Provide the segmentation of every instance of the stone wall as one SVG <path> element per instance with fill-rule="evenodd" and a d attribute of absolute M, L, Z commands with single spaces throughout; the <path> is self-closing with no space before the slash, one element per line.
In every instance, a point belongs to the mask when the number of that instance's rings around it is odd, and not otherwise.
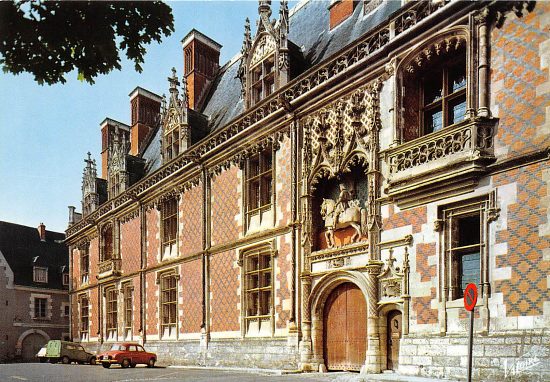
<path fill-rule="evenodd" d="M 485 381 L 547 381 L 550 377 L 550 330 L 532 330 L 492 333 L 488 336 L 475 335 L 473 345 L 473 379 Z M 402 338 L 399 360 L 399 372 L 410 375 L 428 376 L 438 378 L 449 378 L 464 379 L 467 373 L 468 338 L 464 336 L 456 336 L 448 335 L 444 337 L 418 336 L 410 335 Z"/>

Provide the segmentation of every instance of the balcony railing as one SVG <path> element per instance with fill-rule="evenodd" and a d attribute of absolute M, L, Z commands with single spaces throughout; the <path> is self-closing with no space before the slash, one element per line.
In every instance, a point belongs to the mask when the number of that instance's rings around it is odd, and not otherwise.
<path fill-rule="evenodd" d="M 423 136 L 390 149 L 386 153 L 386 158 L 389 168 L 387 193 L 398 200 L 423 193 L 436 193 L 439 197 L 449 193 L 443 192 L 437 193 L 437 186 L 444 183 L 447 190 L 452 194 L 453 182 L 462 182 L 462 187 L 476 181 L 476 177 L 485 172 L 485 166 L 494 160 L 493 145 L 493 138 L 497 119 L 480 119 L 468 120 L 434 133 Z M 463 183 L 467 179 L 471 183 Z"/>
<path fill-rule="evenodd" d="M 98 278 L 103 278 L 111 276 L 119 275 L 120 273 L 120 266 L 121 262 L 120 259 L 110 259 L 99 263 Z"/>

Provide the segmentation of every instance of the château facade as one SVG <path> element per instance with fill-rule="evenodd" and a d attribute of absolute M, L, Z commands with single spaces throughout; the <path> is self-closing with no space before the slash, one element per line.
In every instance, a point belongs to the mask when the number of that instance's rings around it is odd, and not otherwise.
<path fill-rule="evenodd" d="M 67 240 L 71 256 L 72 338 L 92 350 L 103 349 L 115 340 L 136 340 L 159 354 L 159 361 L 176 364 L 296 369 L 306 371 L 353 370 L 377 373 L 392 369 L 404 374 L 458 378 L 466 374 L 468 314 L 463 307 L 463 288 L 470 282 L 479 286 L 475 325 L 474 375 L 475 379 L 548 378 L 549 367 L 550 154 L 550 6 L 547 2 L 343 1 L 301 1 L 291 11 L 283 0 L 276 18 L 269 1 L 259 1 L 256 31 L 246 18 L 242 51 L 226 64 L 219 66 L 220 44 L 194 29 L 182 40 L 184 65 L 181 81 L 175 68 L 169 78 L 169 97 L 162 97 L 138 86 L 130 95 L 131 125 L 106 118 L 102 124 L 101 174 L 89 154 L 83 176 L 82 215 L 71 209 Z"/>

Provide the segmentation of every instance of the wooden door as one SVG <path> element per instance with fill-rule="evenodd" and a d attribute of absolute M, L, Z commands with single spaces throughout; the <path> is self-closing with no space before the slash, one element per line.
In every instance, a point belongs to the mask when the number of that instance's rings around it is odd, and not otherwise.
<path fill-rule="evenodd" d="M 359 371 L 364 364 L 366 355 L 367 320 L 365 299 L 360 289 L 352 283 L 346 283 L 337 287 L 328 298 L 324 310 L 324 348 L 325 364 L 328 370 L 350 370 Z"/>
<path fill-rule="evenodd" d="M 387 346 L 387 370 L 397 370 L 399 363 L 399 350 L 402 327 L 402 317 L 401 312 L 395 310 L 388 313 L 387 324 L 388 341 Z"/>

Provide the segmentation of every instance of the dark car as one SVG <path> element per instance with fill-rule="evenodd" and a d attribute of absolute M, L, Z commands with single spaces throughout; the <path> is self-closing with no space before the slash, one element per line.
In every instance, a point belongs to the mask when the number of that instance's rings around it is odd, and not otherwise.
<path fill-rule="evenodd" d="M 97 361 L 101 363 L 104 368 L 108 368 L 113 364 L 120 364 L 122 368 L 134 367 L 138 364 L 144 364 L 148 367 L 154 367 L 157 359 L 156 354 L 148 352 L 140 345 L 135 343 L 116 343 L 118 344 L 113 344 L 110 350 L 102 353 L 97 356 Z"/>
<path fill-rule="evenodd" d="M 93 354 L 88 352 L 79 344 L 71 342 L 58 340 L 50 340 L 45 347 L 45 352 L 41 350 L 38 355 L 40 362 L 44 362 L 48 361 L 52 363 L 56 363 L 60 361 L 65 364 L 68 364 L 72 362 L 76 362 L 80 364 L 84 363 L 88 363 L 93 365 L 96 364 L 96 356 Z"/>

